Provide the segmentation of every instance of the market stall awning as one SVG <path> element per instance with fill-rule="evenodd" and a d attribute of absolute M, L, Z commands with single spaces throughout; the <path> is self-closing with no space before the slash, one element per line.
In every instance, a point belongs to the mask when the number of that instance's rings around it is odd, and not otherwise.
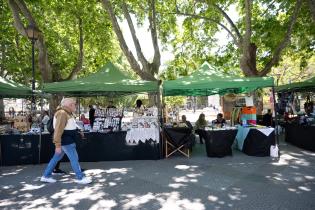
<path fill-rule="evenodd" d="M 81 96 L 91 96 L 95 95 L 112 96 L 125 95 L 129 94 L 145 92 L 154 92 L 158 91 L 158 81 L 135 80 L 130 77 L 126 75 L 114 65 L 110 62 L 104 66 L 97 72 L 90 75 L 86 77 L 68 81 L 60 82 L 49 83 L 45 83 L 43 87 L 43 91 L 47 93 L 56 94 L 68 95 Z"/>
<path fill-rule="evenodd" d="M 7 98 L 5 97 L 12 98 L 23 97 L 27 97 L 32 95 L 32 93 L 31 89 L 23 85 L 9 80 L 2 77 L 0 77 L 0 98 Z"/>
<path fill-rule="evenodd" d="M 186 96 L 205 96 L 217 94 L 234 93 L 242 93 L 252 91 L 258 88 L 266 87 L 270 87 L 274 85 L 274 80 L 270 77 L 239 77 L 227 75 L 211 66 L 205 61 L 198 70 L 189 76 L 182 77 L 175 80 L 164 81 L 163 86 L 164 95 L 167 96 L 183 95 Z"/>
<path fill-rule="evenodd" d="M 302 82 L 298 82 L 289 84 L 283 85 L 276 87 L 276 91 L 278 92 L 282 92 L 299 91 L 314 91 L 315 89 L 315 77 L 313 77 L 309 79 Z"/>

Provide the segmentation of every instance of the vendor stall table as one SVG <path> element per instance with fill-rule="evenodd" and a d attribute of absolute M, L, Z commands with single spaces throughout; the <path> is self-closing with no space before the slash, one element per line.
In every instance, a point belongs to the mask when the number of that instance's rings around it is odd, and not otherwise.
<path fill-rule="evenodd" d="M 291 124 L 287 123 L 282 125 L 285 129 L 285 141 L 290 143 L 298 147 L 315 152 L 315 126 L 300 125 L 296 124 Z"/>
<path fill-rule="evenodd" d="M 265 156 L 269 156 L 270 154 L 270 146 L 275 144 L 275 133 L 273 128 L 251 128 L 243 127 L 239 126 L 237 134 L 236 137 L 237 145 L 238 149 L 245 153 L 246 154 L 252 156 L 258 156 L 260 157 Z"/>
<path fill-rule="evenodd" d="M 235 129 L 232 129 L 228 130 L 207 130 L 209 131 L 203 130 L 201 131 L 203 136 L 205 140 L 206 151 L 208 157 L 223 157 L 228 155 L 232 155 L 232 145 L 235 139 L 236 133 L 237 135 L 237 130 Z"/>
<path fill-rule="evenodd" d="M 144 142 L 140 141 L 138 144 L 132 145 L 127 144 L 125 139 L 126 137 L 126 131 L 119 131 L 121 132 L 99 133 L 85 133 L 85 139 L 81 139 L 76 142 L 78 154 L 79 154 L 79 161 L 83 162 L 129 160 L 155 160 L 160 158 L 160 153 L 159 142 L 149 140 Z M 54 152 L 54 146 L 52 142 L 52 138 L 50 134 L 44 134 L 40 135 L 0 135 L 1 155 L 0 159 L 1 161 L 1 165 L 16 165 L 29 164 L 48 163 Z M 67 160 L 66 155 L 63 160 L 63 161 Z"/>
<path fill-rule="evenodd" d="M 39 164 L 39 147 L 40 135 L 0 135 L 1 155 L 0 160 L 1 158 L 1 165 L 9 166 L 12 165 L 35 164 Z"/>

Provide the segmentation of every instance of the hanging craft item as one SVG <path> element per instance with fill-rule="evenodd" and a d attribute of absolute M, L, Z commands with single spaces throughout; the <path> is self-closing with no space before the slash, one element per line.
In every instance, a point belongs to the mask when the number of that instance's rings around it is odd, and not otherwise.
<path fill-rule="evenodd" d="M 236 101 L 237 97 L 236 94 L 230 93 L 224 95 L 224 99 L 228 102 L 232 102 Z"/>
<path fill-rule="evenodd" d="M 241 115 L 240 118 L 242 121 L 242 123 L 244 123 L 244 119 L 245 120 L 247 124 L 252 124 L 256 125 L 256 107 L 252 106 L 247 106 L 249 107 L 242 107 L 241 111 Z"/>
<path fill-rule="evenodd" d="M 234 126 L 234 125 L 239 123 L 240 119 L 241 107 L 235 107 L 232 109 L 231 120 L 231 125 Z"/>
<path fill-rule="evenodd" d="M 308 95 L 306 101 L 304 105 L 304 109 L 307 115 L 310 115 L 310 113 L 313 113 L 313 105 L 314 105 L 310 98 L 310 95 Z"/>

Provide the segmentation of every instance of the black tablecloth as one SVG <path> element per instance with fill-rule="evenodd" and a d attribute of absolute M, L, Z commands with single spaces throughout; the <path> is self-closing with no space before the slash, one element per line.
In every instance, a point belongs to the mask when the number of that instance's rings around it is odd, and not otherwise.
<path fill-rule="evenodd" d="M 283 125 L 285 128 L 285 141 L 290 143 L 301 148 L 315 152 L 315 126 L 306 126 L 294 124 L 285 124 Z"/>
<path fill-rule="evenodd" d="M 140 141 L 138 145 L 126 145 L 125 138 L 127 132 L 123 131 L 103 134 L 105 133 L 86 133 L 86 139 L 81 140 L 77 143 L 77 147 L 79 155 L 80 161 L 86 161 L 84 162 L 95 161 L 102 161 L 125 160 L 142 160 L 149 159 L 154 160 L 159 159 L 159 146 L 156 142 L 155 144 L 151 141 L 147 141 L 144 143 Z"/>
<path fill-rule="evenodd" d="M 105 133 L 85 133 L 86 139 L 81 139 L 76 142 L 79 157 L 79 161 L 84 162 L 105 161 L 128 160 L 155 160 L 160 158 L 160 152 L 159 143 L 155 143 L 152 141 L 141 142 L 137 145 L 126 145 L 125 141 L 126 133 L 124 130 L 119 132 Z M 41 163 L 47 163 L 52 158 L 55 148 L 50 134 L 43 134 L 40 141 L 40 135 L 23 135 L 23 141 L 21 141 L 21 135 L 0 135 L 1 155 L 0 159 L 2 165 L 36 164 Z M 66 154 L 62 161 L 68 161 Z"/>
<path fill-rule="evenodd" d="M 39 143 L 40 135 L 0 135 L 1 155 L 1 165 L 9 166 L 12 165 L 35 164 L 39 164 Z"/>
<path fill-rule="evenodd" d="M 164 138 L 165 138 L 172 144 L 177 148 L 182 145 L 184 145 L 184 147 L 189 149 L 192 150 L 192 146 L 194 145 L 195 141 L 195 137 L 190 128 L 184 127 L 165 127 L 163 128 Z M 165 141 L 162 145 L 162 152 L 164 158 L 166 156 L 165 151 Z"/>
<path fill-rule="evenodd" d="M 208 157 L 223 157 L 228 155 L 232 155 L 232 150 L 231 148 L 238 130 L 215 130 L 207 131 L 201 130 L 201 134 L 205 140 L 206 151 Z"/>
<path fill-rule="evenodd" d="M 258 130 L 256 129 L 250 129 L 249 133 L 245 139 L 242 151 L 246 154 L 252 156 L 256 156 L 261 157 L 266 156 L 270 156 L 270 147 L 275 144 L 275 134 L 274 130 L 269 136 L 267 136 Z"/>

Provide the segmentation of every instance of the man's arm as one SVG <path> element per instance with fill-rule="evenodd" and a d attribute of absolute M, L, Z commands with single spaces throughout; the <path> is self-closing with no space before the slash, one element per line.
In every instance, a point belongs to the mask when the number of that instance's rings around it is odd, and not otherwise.
<path fill-rule="evenodd" d="M 64 129 L 67 123 L 68 117 L 67 118 L 67 113 L 65 111 L 61 111 L 56 114 L 56 122 L 55 126 L 54 133 L 53 141 L 57 149 L 61 147 L 61 137 L 64 131 Z"/>

